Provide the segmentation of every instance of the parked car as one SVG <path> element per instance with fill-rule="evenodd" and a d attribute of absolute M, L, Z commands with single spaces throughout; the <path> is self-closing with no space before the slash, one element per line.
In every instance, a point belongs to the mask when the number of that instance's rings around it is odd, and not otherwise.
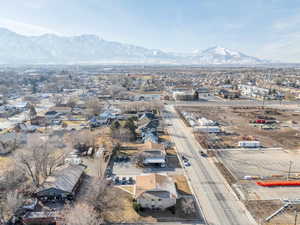
<path fill-rule="evenodd" d="M 189 161 L 188 158 L 187 158 L 184 156 L 181 157 L 184 162 L 188 162 Z"/>
<path fill-rule="evenodd" d="M 200 151 L 200 155 L 203 157 L 207 157 L 207 154 L 202 151 Z"/>
<path fill-rule="evenodd" d="M 119 162 L 129 162 L 130 160 L 131 159 L 127 156 L 118 156 L 113 160 L 118 163 Z"/>
<path fill-rule="evenodd" d="M 113 173 L 112 174 L 112 169 L 111 168 L 107 168 L 106 172 L 105 173 L 106 178 L 112 177 Z"/>
<path fill-rule="evenodd" d="M 124 162 L 129 162 L 130 160 L 131 159 L 127 156 L 124 156 L 123 159 Z"/>
<path fill-rule="evenodd" d="M 127 181 L 126 177 L 123 177 L 121 181 L 121 184 L 124 185 L 128 182 Z"/>
<path fill-rule="evenodd" d="M 123 162 L 124 160 L 124 158 L 120 156 L 118 158 L 117 156 L 118 162 Z"/>
<path fill-rule="evenodd" d="M 184 166 L 187 167 L 191 166 L 190 162 L 186 161 L 188 162 L 184 162 Z"/>
<path fill-rule="evenodd" d="M 127 184 L 131 185 L 135 182 L 134 181 L 132 177 L 129 177 L 127 181 Z"/>
<path fill-rule="evenodd" d="M 121 183 L 120 180 L 121 179 L 117 176 L 114 180 L 114 184 L 117 185 Z"/>

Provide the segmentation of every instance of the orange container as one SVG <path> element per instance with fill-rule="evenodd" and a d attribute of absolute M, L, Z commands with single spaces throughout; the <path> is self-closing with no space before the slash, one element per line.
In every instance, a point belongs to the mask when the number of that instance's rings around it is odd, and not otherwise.
<path fill-rule="evenodd" d="M 300 181 L 267 181 L 263 182 L 257 182 L 256 184 L 260 186 L 268 187 L 281 186 L 300 186 Z"/>

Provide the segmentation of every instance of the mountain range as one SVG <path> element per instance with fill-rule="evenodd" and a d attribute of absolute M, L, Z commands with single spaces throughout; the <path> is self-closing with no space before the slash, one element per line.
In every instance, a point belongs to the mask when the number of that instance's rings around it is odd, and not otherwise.
<path fill-rule="evenodd" d="M 156 49 L 152 49 L 116 42 L 104 40 L 95 35 L 65 36 L 60 36 L 52 34 L 46 34 L 39 36 L 27 36 L 21 35 L 4 28 L 0 28 L 0 64 L 63 64 L 84 63 L 88 64 L 113 63 L 120 64 L 124 63 L 137 64 L 172 64 L 219 65 L 228 64 L 247 65 L 264 64 L 269 63 L 269 61 L 246 55 L 240 52 L 231 50 L 217 46 L 209 48 L 203 51 L 198 50 L 191 53 L 177 53 L 167 52 Z"/>

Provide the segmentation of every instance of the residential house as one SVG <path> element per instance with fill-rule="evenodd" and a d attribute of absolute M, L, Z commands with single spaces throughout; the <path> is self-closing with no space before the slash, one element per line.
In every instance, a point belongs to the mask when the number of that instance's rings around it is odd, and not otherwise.
<path fill-rule="evenodd" d="M 23 111 L 19 108 L 13 107 L 15 106 L 7 105 L 3 105 L 1 106 L 0 107 L 0 118 L 7 118 L 15 115 L 22 112 Z"/>
<path fill-rule="evenodd" d="M 45 117 L 48 119 L 53 119 L 58 118 L 61 114 L 59 112 L 55 111 L 50 110 L 52 111 L 48 111 L 45 113 Z"/>
<path fill-rule="evenodd" d="M 238 85 L 239 90 L 241 90 L 241 94 L 249 97 L 258 98 L 264 98 L 268 96 L 269 94 L 269 89 L 264 88 L 260 88 L 256 86 L 248 85 Z"/>
<path fill-rule="evenodd" d="M 139 132 L 146 132 L 148 130 L 156 130 L 159 125 L 159 120 L 157 119 L 152 119 L 154 120 L 149 120 L 149 122 L 145 123 L 137 123 L 139 124 L 137 130 Z"/>
<path fill-rule="evenodd" d="M 31 225 L 59 225 L 64 224 L 64 221 L 60 212 L 56 211 L 42 211 L 38 212 L 27 212 L 22 218 L 22 224 Z"/>
<path fill-rule="evenodd" d="M 79 187 L 86 167 L 83 165 L 69 165 L 63 167 L 55 172 L 50 176 L 46 179 L 42 186 L 38 189 L 36 193 L 36 197 L 42 201 L 46 202 L 49 201 L 55 201 L 53 202 L 59 201 L 72 200 L 75 196 L 76 192 Z"/>
<path fill-rule="evenodd" d="M 31 125 L 39 126 L 43 127 L 48 125 L 48 119 L 47 121 L 46 117 L 42 116 L 37 116 L 33 118 L 32 117 L 30 121 Z"/>
<path fill-rule="evenodd" d="M 26 123 L 18 123 L 17 125 L 16 123 L 15 130 L 15 131 L 19 132 L 32 133 L 36 131 L 38 127 L 34 125 L 30 125 Z"/>
<path fill-rule="evenodd" d="M 144 113 L 139 119 L 137 124 L 138 126 L 138 128 L 136 130 L 137 133 L 141 135 L 143 141 L 145 142 L 150 141 L 154 143 L 158 143 L 159 139 L 157 133 L 157 129 L 159 125 L 159 120 L 154 117 L 156 116 L 152 113 Z"/>
<path fill-rule="evenodd" d="M 143 165 L 148 166 L 154 166 L 165 167 L 166 165 L 166 154 L 165 149 L 163 144 L 154 143 L 150 141 L 148 141 L 144 144 L 142 153 L 143 157 Z"/>
<path fill-rule="evenodd" d="M 226 99 L 232 99 L 239 98 L 240 96 L 240 92 L 236 90 L 228 89 L 221 89 L 218 94 L 222 97 Z"/>
<path fill-rule="evenodd" d="M 141 136 L 144 143 L 147 142 L 157 143 L 159 142 L 159 138 L 155 129 L 151 130 L 149 129 L 150 130 L 143 131 Z"/>
<path fill-rule="evenodd" d="M 19 110 L 21 111 L 25 111 L 25 110 L 29 109 L 30 105 L 28 102 L 19 102 L 14 105 L 13 106 Z"/>
<path fill-rule="evenodd" d="M 48 110 L 51 111 L 55 111 L 59 113 L 64 115 L 66 114 L 70 114 L 72 110 L 72 109 L 71 107 L 59 106 L 55 106 L 53 107 L 52 107 Z"/>
<path fill-rule="evenodd" d="M 147 113 L 143 113 L 138 120 L 138 126 L 146 125 L 147 124 L 151 121 L 155 119 L 155 115 L 154 114 L 150 112 L 145 112 Z"/>
<path fill-rule="evenodd" d="M 185 90 L 183 91 L 174 91 L 173 94 L 173 98 L 177 101 L 189 101 L 198 100 L 198 92 L 196 91 Z"/>
<path fill-rule="evenodd" d="M 198 87 L 200 88 L 196 88 L 195 91 L 196 92 L 198 93 L 198 97 L 199 99 L 208 97 L 210 94 L 210 90 L 208 88 L 204 87 Z"/>
<path fill-rule="evenodd" d="M 155 209 L 163 210 L 168 208 L 174 206 L 178 197 L 176 188 L 175 183 L 172 178 L 166 175 L 160 174 L 146 174 L 144 175 L 136 176 L 136 182 L 134 186 L 134 195 L 137 202 L 142 208 Z"/>

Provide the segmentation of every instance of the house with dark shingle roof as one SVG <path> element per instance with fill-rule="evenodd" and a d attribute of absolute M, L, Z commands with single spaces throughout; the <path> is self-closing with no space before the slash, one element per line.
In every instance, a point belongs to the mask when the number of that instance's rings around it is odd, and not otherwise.
<path fill-rule="evenodd" d="M 40 188 L 36 191 L 36 197 L 42 201 L 60 201 L 71 200 L 74 198 L 77 191 L 80 185 L 86 166 L 82 165 L 69 165 L 63 167 L 56 171 L 50 176 L 47 178 Z"/>

